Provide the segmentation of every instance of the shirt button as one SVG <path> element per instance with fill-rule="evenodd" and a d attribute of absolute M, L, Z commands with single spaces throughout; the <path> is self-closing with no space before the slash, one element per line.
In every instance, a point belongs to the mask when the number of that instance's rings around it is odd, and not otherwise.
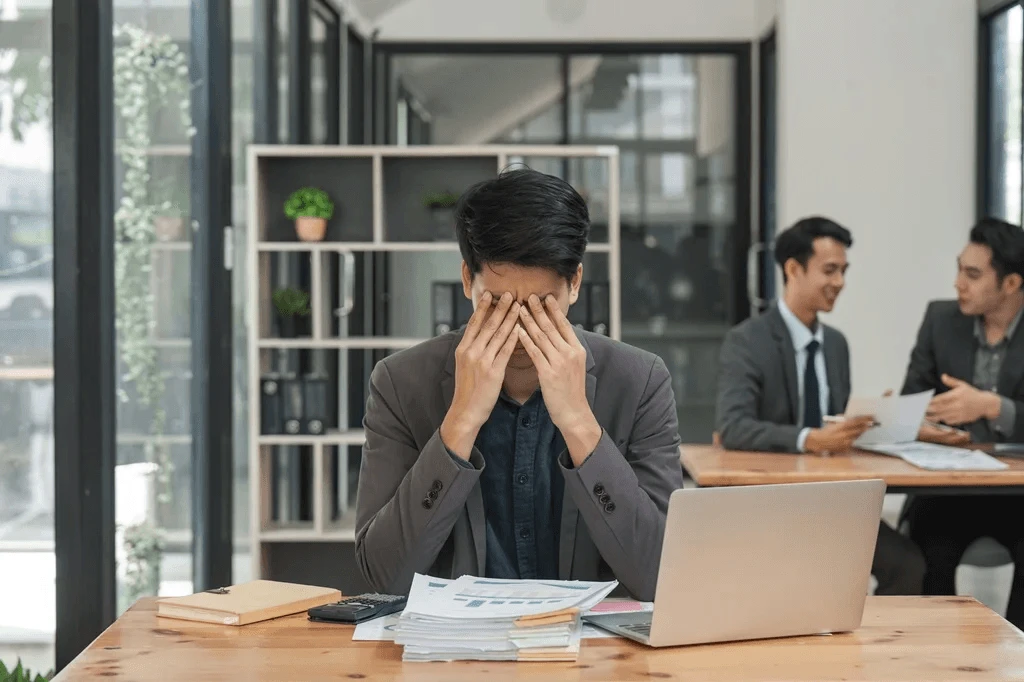
<path fill-rule="evenodd" d="M 521 423 L 523 427 L 525 427 L 529 428 L 531 425 L 531 419 L 529 416 L 525 416 L 521 419 Z"/>
<path fill-rule="evenodd" d="M 530 530 L 527 528 L 522 528 L 519 534 L 521 538 L 526 539 L 530 537 Z"/>
<path fill-rule="evenodd" d="M 519 474 L 516 479 L 519 484 L 526 484 L 528 480 L 528 476 L 524 474 Z"/>

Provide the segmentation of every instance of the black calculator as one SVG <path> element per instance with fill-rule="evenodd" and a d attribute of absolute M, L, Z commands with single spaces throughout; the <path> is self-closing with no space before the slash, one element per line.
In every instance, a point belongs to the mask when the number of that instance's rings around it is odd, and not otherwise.
<path fill-rule="evenodd" d="M 364 621 L 394 613 L 403 609 L 407 600 L 406 596 L 401 596 L 371 593 L 341 599 L 341 601 L 311 608 L 307 611 L 309 620 L 319 622 L 330 622 L 346 624 L 357 624 Z"/>

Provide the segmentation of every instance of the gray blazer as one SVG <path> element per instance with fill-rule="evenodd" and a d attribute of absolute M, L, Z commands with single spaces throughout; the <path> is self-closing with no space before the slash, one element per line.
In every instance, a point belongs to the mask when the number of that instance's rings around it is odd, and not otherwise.
<path fill-rule="evenodd" d="M 373 588 L 387 593 L 408 593 L 414 573 L 446 577 L 485 574 L 485 516 L 479 478 L 488 456 L 474 447 L 470 460 L 474 468 L 459 466 L 447 451 L 437 432 L 454 397 L 454 352 L 464 330 L 455 331 L 385 358 L 373 369 L 364 427 L 366 437 L 358 485 L 355 551 L 363 575 Z M 654 600 L 669 495 L 682 485 L 676 406 L 667 367 L 657 356 L 596 334 L 576 331 L 587 352 L 586 392 L 592 409 L 604 432 L 596 449 L 580 467 L 574 469 L 566 451 L 559 458 L 565 486 L 560 532 L 559 579 L 616 580 L 637 599 Z"/>
<path fill-rule="evenodd" d="M 909 394 L 935 389 L 938 394 L 949 390 L 940 380 L 944 373 L 971 383 L 973 379 L 978 342 L 974 334 L 975 318 L 964 315 L 955 300 L 932 301 L 928 306 L 911 354 L 902 393 Z M 1024 329 L 1018 329 L 1011 339 L 998 376 L 997 393 L 1016 402 L 1016 416 L 1012 432 L 1007 439 L 1002 437 L 983 419 L 966 426 L 975 442 L 988 443 L 1003 441 L 1024 442 Z"/>
<path fill-rule="evenodd" d="M 728 449 L 761 451 L 796 452 L 799 433 L 800 397 L 794 348 L 790 334 L 776 305 L 763 314 L 748 319 L 727 332 L 720 353 L 716 424 L 723 446 Z M 830 414 L 842 414 L 851 393 L 848 344 L 842 332 L 823 324 L 824 353 L 830 398 Z"/>

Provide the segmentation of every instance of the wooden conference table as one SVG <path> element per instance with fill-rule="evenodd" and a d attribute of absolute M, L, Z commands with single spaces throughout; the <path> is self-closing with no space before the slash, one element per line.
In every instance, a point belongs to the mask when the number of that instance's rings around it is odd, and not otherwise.
<path fill-rule="evenodd" d="M 389 642 L 351 642 L 352 626 L 310 623 L 303 614 L 241 627 L 212 625 L 156 617 L 154 599 L 140 600 L 54 679 L 61 681 L 145 680 L 392 680 L 443 681 L 474 680 L 642 680 L 663 679 L 724 681 L 799 680 L 901 681 L 906 680 L 1019 680 L 1024 678 L 1024 634 L 977 601 L 964 597 L 869 597 L 862 625 L 855 633 L 659 649 L 653 649 L 621 639 L 584 640 L 577 663 L 401 663 L 401 647 Z"/>
<path fill-rule="evenodd" d="M 998 458 L 1010 465 L 1009 469 L 998 471 L 932 471 L 921 469 L 894 457 L 857 451 L 848 454 L 827 456 L 778 453 L 729 451 L 715 445 L 684 445 L 680 447 L 682 465 L 698 486 L 706 487 L 874 479 L 885 479 L 888 493 L 926 492 L 930 494 L 1000 494 L 1011 493 L 1024 494 L 1024 457 Z"/>

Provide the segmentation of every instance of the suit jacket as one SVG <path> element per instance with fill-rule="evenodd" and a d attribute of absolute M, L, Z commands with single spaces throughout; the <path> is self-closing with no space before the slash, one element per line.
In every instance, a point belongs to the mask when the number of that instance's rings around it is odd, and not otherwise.
<path fill-rule="evenodd" d="M 902 393 L 916 393 L 933 389 L 940 394 L 949 389 L 940 380 L 943 373 L 972 383 L 978 342 L 974 334 L 975 318 L 963 315 L 956 300 L 932 301 L 928 306 L 911 354 Z M 1017 330 L 1010 342 L 1002 363 L 997 385 L 998 393 L 1016 402 L 1016 415 L 1012 433 L 1005 439 L 984 419 L 965 426 L 975 442 L 1024 441 L 1024 328 Z"/>
<path fill-rule="evenodd" d="M 796 355 L 789 331 L 777 306 L 773 306 L 763 314 L 746 320 L 729 331 L 724 340 L 720 353 L 716 424 L 723 446 L 728 449 L 761 451 L 796 452 L 799 434 L 802 429 L 798 422 L 800 413 L 800 389 L 797 378 Z M 823 347 L 829 390 L 829 413 L 842 414 L 851 392 L 848 345 L 844 336 L 836 329 L 823 325 Z"/>
<path fill-rule="evenodd" d="M 455 383 L 455 350 L 464 330 L 457 330 L 385 358 L 373 369 L 364 427 L 366 436 L 358 485 L 355 551 L 362 573 L 372 588 L 388 593 L 408 593 L 415 572 L 437 576 L 484 575 L 486 560 L 484 507 L 478 478 L 489 456 L 474 447 L 468 468 L 455 463 L 437 432 L 452 402 Z M 682 483 L 676 408 L 668 370 L 657 356 L 596 334 L 576 331 L 587 353 L 586 393 L 592 409 L 604 432 L 598 446 L 582 465 L 574 468 L 566 450 L 558 457 L 565 487 L 560 528 L 559 579 L 616 580 L 637 599 L 653 600 L 669 497 Z"/>

